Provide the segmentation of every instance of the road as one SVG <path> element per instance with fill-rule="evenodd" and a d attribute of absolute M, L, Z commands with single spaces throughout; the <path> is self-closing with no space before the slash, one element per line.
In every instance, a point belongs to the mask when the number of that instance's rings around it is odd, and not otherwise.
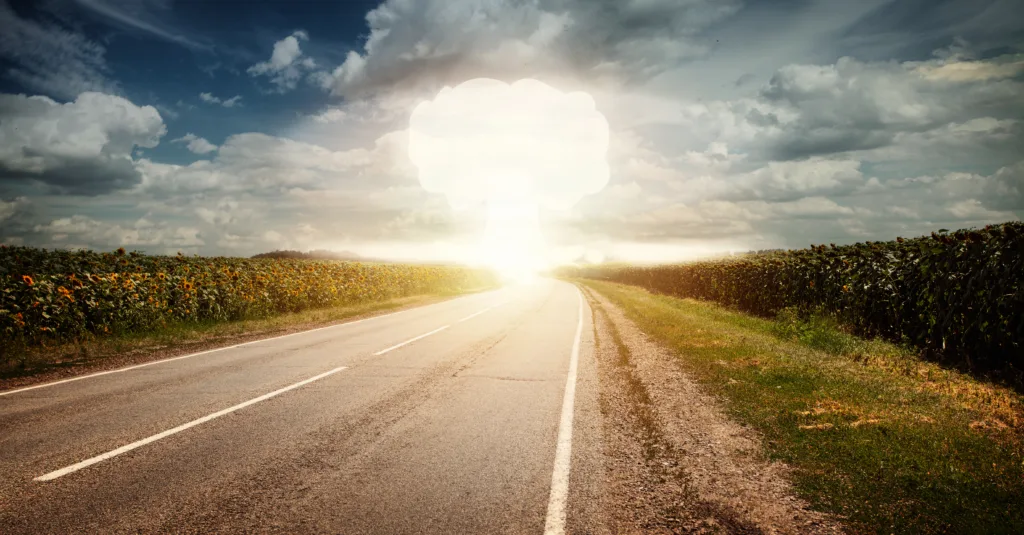
<path fill-rule="evenodd" d="M 565 282 L 540 281 L 338 325 L 35 388 L 0 392 L 0 533 L 155 533 L 268 532 L 293 533 L 551 533 L 594 532 L 592 490 L 600 473 L 596 379 L 590 310 L 575 287 Z"/>

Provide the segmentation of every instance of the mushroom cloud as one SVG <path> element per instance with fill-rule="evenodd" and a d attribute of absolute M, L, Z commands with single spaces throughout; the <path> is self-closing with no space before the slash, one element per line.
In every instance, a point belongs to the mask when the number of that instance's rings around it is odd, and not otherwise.
<path fill-rule="evenodd" d="M 544 267 L 544 245 L 539 223 L 539 209 L 568 210 L 584 196 L 600 191 L 608 182 L 608 124 L 590 96 L 583 92 L 562 92 L 537 80 L 525 79 L 509 84 L 497 80 L 480 78 L 442 89 L 434 99 L 420 103 L 413 111 L 410 121 L 409 156 L 418 171 L 420 183 L 427 191 L 444 194 L 452 208 L 458 210 L 486 204 L 489 215 L 478 259 L 507 273 L 534 272 Z"/>

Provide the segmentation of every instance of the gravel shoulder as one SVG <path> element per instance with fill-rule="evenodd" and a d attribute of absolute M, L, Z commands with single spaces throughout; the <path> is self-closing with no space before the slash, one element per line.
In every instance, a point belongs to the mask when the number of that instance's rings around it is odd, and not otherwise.
<path fill-rule="evenodd" d="M 761 438 L 756 432 L 729 419 L 716 399 L 706 394 L 678 365 L 678 358 L 643 334 L 617 307 L 598 293 L 583 289 L 594 314 L 595 355 L 598 365 L 605 454 L 606 487 L 602 497 L 611 533 L 710 533 L 827 534 L 843 532 L 840 524 L 830 516 L 814 511 L 795 495 L 788 478 L 788 468 L 784 464 L 768 461 L 762 453 Z"/>

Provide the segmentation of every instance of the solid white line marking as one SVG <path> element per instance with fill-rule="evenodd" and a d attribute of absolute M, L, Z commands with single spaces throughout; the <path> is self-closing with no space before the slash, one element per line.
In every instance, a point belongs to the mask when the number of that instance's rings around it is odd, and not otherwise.
<path fill-rule="evenodd" d="M 136 365 L 84 375 L 42 384 L 17 389 L 0 392 L 0 397 L 21 392 L 48 387 L 95 377 L 124 372 L 140 368 L 203 355 L 219 351 L 227 350 L 263 342 L 339 327 L 347 326 L 372 320 L 383 318 L 418 309 L 419 307 L 413 308 L 361 319 L 279 336 L 261 339 L 185 355 L 158 360 Z"/>
<path fill-rule="evenodd" d="M 415 337 L 398 344 L 374 353 L 375 356 L 378 356 L 399 348 L 416 341 L 434 334 L 439 332 L 450 327 L 450 325 L 446 325 L 432 331 Z"/>
<path fill-rule="evenodd" d="M 69 466 L 35 478 L 34 481 L 49 481 L 77 471 L 87 467 L 175 434 L 219 417 L 268 399 L 326 377 L 346 369 L 346 367 L 338 367 L 321 374 L 225 409 L 129 444 Z"/>
<path fill-rule="evenodd" d="M 568 375 L 565 388 L 557 441 L 554 466 L 545 525 L 545 535 L 561 535 L 565 534 L 566 510 L 571 460 L 574 403 L 579 352 L 583 323 L 583 300 L 578 288 L 577 289 L 579 304 L 579 317 L 571 354 Z"/>
<path fill-rule="evenodd" d="M 454 323 L 460 323 L 466 321 L 482 314 L 488 311 L 498 307 L 505 303 L 500 303 L 495 305 L 491 306 L 472 314 L 457 321 Z"/>

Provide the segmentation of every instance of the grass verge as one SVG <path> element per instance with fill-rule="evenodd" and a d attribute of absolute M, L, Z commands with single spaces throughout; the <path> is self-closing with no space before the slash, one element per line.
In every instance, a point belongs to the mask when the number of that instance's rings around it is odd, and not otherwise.
<path fill-rule="evenodd" d="M 906 351 L 883 342 L 861 340 L 846 334 L 825 319 L 802 322 L 790 316 L 771 321 L 733 312 L 713 304 L 656 295 L 636 287 L 587 280 L 581 282 L 616 303 L 644 331 L 678 353 L 682 367 L 724 402 L 732 416 L 762 433 L 768 456 L 793 466 L 794 487 L 817 509 L 837 514 L 857 533 L 1024 533 L 1024 403 L 1018 393 L 918 359 Z"/>
<path fill-rule="evenodd" d="M 344 320 L 428 304 L 479 290 L 468 292 L 415 296 L 336 307 L 281 314 L 273 317 L 225 322 L 199 322 L 170 324 L 160 330 L 141 333 L 123 333 L 72 343 L 41 347 L 26 347 L 20 354 L 0 365 L 0 389 L 11 388 L 60 376 L 73 375 L 97 368 L 119 367 L 131 363 L 154 359 L 188 351 L 197 351 L 285 333 L 315 328 Z"/>

